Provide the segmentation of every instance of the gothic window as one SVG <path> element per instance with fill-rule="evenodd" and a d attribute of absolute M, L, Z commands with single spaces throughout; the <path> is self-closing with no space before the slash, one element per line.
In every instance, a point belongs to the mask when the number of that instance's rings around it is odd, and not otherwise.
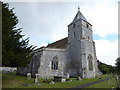
<path fill-rule="evenodd" d="M 88 62 L 89 70 L 93 70 L 93 59 L 92 55 L 89 54 L 88 57 Z"/>
<path fill-rule="evenodd" d="M 57 56 L 54 56 L 52 62 L 51 69 L 56 70 L 58 70 L 58 61 Z"/>

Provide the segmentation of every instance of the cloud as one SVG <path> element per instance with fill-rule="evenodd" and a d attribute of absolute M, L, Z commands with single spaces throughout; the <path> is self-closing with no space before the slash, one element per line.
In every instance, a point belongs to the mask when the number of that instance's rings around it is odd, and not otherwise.
<path fill-rule="evenodd" d="M 115 3 L 108 1 L 110 2 L 105 3 L 107 2 L 99 3 L 97 3 L 92 6 L 93 7 L 89 9 L 91 10 L 87 10 L 89 7 L 87 7 L 87 9 L 86 8 L 84 12 L 86 15 L 86 17 L 91 24 L 93 25 L 93 30 L 95 35 L 96 34 L 100 36 L 100 37 L 104 37 L 108 35 L 109 34 L 117 34 L 118 32 L 118 28 L 117 30 L 118 26 L 118 14 L 117 7 L 117 3 Z M 113 4 L 113 6 L 109 5 L 112 4 Z"/>
<path fill-rule="evenodd" d="M 114 64 L 116 59 L 118 56 L 118 40 L 116 40 L 112 42 L 108 40 L 95 40 L 96 50 L 96 55 L 97 53 L 98 60 L 102 61 L 104 63 L 112 65 L 116 65 Z"/>
<path fill-rule="evenodd" d="M 49 44 L 42 42 L 44 43 L 41 43 L 40 47 L 47 46 Z"/>
<path fill-rule="evenodd" d="M 117 39 L 115 38 L 110 38 L 115 36 L 116 37 L 118 32 L 117 29 L 118 25 L 117 22 L 118 18 L 117 7 L 117 0 L 86 0 L 83 2 L 84 1 L 79 2 L 69 3 L 60 2 L 62 3 L 53 2 L 55 3 L 49 2 L 50 3 L 38 2 L 31 2 L 33 3 L 27 2 L 19 2 L 21 3 L 15 2 L 10 2 L 10 6 L 14 8 L 15 8 L 16 15 L 18 16 L 19 21 L 18 28 L 20 27 L 24 28 L 21 30 L 23 31 L 22 34 L 23 34 L 27 37 L 30 37 L 30 44 L 40 47 L 61 39 L 65 37 L 67 37 L 68 31 L 67 25 L 71 23 L 77 12 L 77 7 L 80 6 L 80 10 L 82 13 L 86 18 L 93 26 L 93 32 L 96 45 L 96 52 L 99 60 L 105 63 L 107 63 L 113 65 L 114 65 L 115 61 L 114 61 L 117 57 L 117 50 L 118 52 L 117 45 Z"/>

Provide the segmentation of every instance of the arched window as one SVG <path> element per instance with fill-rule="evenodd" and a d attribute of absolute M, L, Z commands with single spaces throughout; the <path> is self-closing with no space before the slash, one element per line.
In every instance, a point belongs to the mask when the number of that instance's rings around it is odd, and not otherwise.
<path fill-rule="evenodd" d="M 58 70 L 58 61 L 57 56 L 54 56 L 52 62 L 51 69 L 56 70 Z"/>
<path fill-rule="evenodd" d="M 89 28 L 89 26 L 90 25 L 86 24 L 87 28 Z"/>
<path fill-rule="evenodd" d="M 88 57 L 88 62 L 89 70 L 93 70 L 93 58 L 91 54 L 89 54 Z"/>

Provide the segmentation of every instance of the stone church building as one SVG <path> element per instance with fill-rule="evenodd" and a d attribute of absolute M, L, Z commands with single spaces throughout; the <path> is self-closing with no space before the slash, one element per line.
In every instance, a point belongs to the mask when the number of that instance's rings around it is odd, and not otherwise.
<path fill-rule="evenodd" d="M 42 47 L 37 49 L 33 51 L 33 57 L 30 63 L 25 67 L 19 67 L 17 70 L 17 74 L 22 75 L 27 75 L 27 73 L 31 73 L 33 77 L 34 77 L 36 73 L 38 73 L 40 78 L 44 78 L 47 77 L 51 78 L 54 76 L 65 76 L 69 73 L 70 76 L 74 77 L 81 76 L 81 78 L 88 78 L 95 77 L 99 75 L 99 69 L 98 69 L 96 53 L 95 47 L 95 43 L 93 40 L 92 26 L 86 19 L 80 11 L 78 7 L 78 11 L 75 17 L 72 22 L 68 25 L 68 37 L 64 38 L 60 40 L 47 45 L 46 47 Z"/>

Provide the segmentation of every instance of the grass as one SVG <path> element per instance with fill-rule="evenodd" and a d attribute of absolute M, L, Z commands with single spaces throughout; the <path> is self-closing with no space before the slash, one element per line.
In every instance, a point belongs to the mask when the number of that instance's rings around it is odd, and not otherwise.
<path fill-rule="evenodd" d="M 3 87 L 4 88 L 68 88 L 75 87 L 85 84 L 99 80 L 99 78 L 95 78 L 83 79 L 81 81 L 75 80 L 77 78 L 70 78 L 74 81 L 70 82 L 55 82 L 55 84 L 53 84 L 43 83 L 43 80 L 45 79 L 39 79 L 39 83 L 43 85 L 37 85 L 36 83 L 32 83 L 34 82 L 34 78 L 31 78 L 30 80 L 23 76 L 19 76 L 14 73 L 10 73 L 12 74 L 3 74 L 2 77 L 3 81 L 2 79 Z M 110 75 L 102 75 L 101 78 L 104 79 L 109 76 L 110 78 Z M 24 84 L 28 84 L 32 86 L 24 86 Z"/>
<path fill-rule="evenodd" d="M 85 88 L 109 88 L 118 87 L 115 77 L 116 76 L 111 76 L 111 79 L 110 80 L 99 83 L 92 85 L 88 87 Z M 119 86 L 120 86 L 120 85 L 119 84 Z"/>

